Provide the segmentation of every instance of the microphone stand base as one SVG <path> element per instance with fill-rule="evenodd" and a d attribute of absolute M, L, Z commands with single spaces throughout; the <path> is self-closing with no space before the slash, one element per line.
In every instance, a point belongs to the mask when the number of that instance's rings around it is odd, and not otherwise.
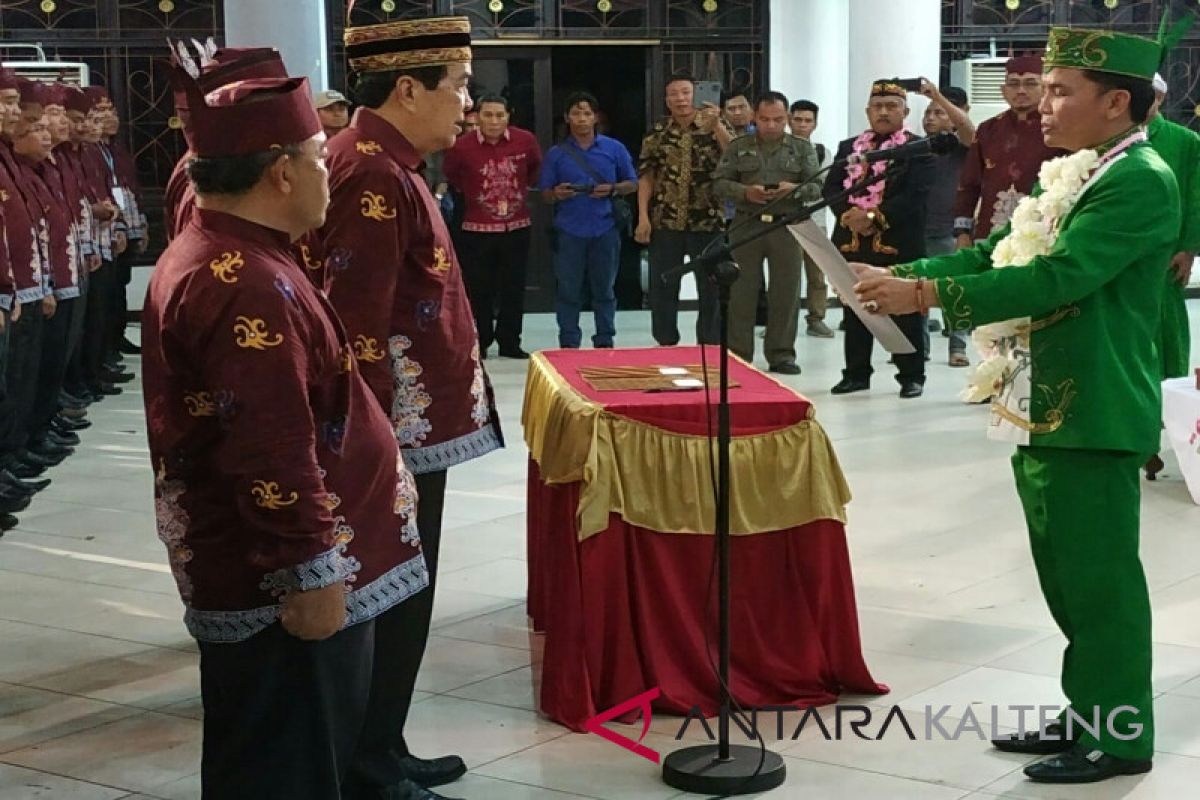
<path fill-rule="evenodd" d="M 769 749 L 764 755 L 759 747 L 736 745 L 729 746 L 729 759 L 720 759 L 720 745 L 714 744 L 683 748 L 670 754 L 663 760 L 663 779 L 666 784 L 681 791 L 705 795 L 741 795 L 765 792 L 783 784 L 786 777 L 786 768 L 782 757 Z M 760 758 L 763 764 L 759 769 Z"/>

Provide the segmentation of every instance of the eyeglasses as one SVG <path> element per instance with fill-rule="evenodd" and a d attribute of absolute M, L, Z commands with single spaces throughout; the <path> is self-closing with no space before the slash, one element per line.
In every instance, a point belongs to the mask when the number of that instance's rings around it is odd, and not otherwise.
<path fill-rule="evenodd" d="M 1042 84 L 1041 79 L 1030 79 L 1026 80 L 1006 80 L 1003 84 L 1005 88 L 1013 90 L 1022 89 L 1032 90 L 1040 88 Z"/>

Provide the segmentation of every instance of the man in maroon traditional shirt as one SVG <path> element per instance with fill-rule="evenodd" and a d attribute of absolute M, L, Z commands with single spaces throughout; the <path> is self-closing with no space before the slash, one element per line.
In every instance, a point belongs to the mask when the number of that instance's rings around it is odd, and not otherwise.
<path fill-rule="evenodd" d="M 471 75 L 470 22 L 464 17 L 399 21 L 348 28 L 345 34 L 354 98 L 361 105 L 349 127 L 332 139 L 329 156 L 331 205 L 321 244 L 330 282 L 330 298 L 344 321 L 362 371 L 381 406 L 389 413 L 407 465 L 415 475 L 419 492 L 418 522 L 433 589 L 435 582 L 447 469 L 503 446 L 490 386 L 482 367 L 475 326 L 454 248 L 438 204 L 420 172 L 425 155 L 452 147 L 471 102 L 466 88 Z M 456 755 L 426 761 L 410 755 L 403 733 L 411 690 L 424 650 L 434 598 L 432 591 L 417 600 L 423 617 L 406 619 L 405 647 L 392 653 L 392 665 L 373 690 L 372 702 L 396 708 L 385 728 L 363 733 L 376 748 L 379 764 L 399 764 L 410 779 L 427 788 L 459 778 L 466 767 Z"/>
<path fill-rule="evenodd" d="M 0 465 L 17 478 L 34 477 L 47 467 L 56 465 L 72 452 L 69 447 L 51 442 L 32 446 L 31 436 L 41 377 L 46 326 L 57 310 L 49 248 L 50 234 L 45 187 L 36 173 L 36 165 L 49 151 L 38 124 L 42 108 L 33 104 L 36 85 L 5 76 L 6 87 L 0 90 L 5 110 L 0 162 L 5 175 L 0 182 L 0 197 L 4 204 L 8 244 L 20 312 L 11 324 L 5 383 L 8 397 L 0 411 Z"/>
<path fill-rule="evenodd" d="M 499 356 L 524 359 L 529 355 L 520 347 L 527 261 L 529 257 L 531 217 L 526 199 L 531 187 L 537 186 L 542 158 L 538 143 L 533 133 L 510 124 L 509 101 L 500 95 L 486 95 L 477 102 L 479 131 L 461 136 L 444 157 L 443 172 L 448 183 L 464 198 L 466 206 L 460 238 L 464 278 L 474 311 L 482 359 L 494 340 L 499 344 Z"/>
<path fill-rule="evenodd" d="M 1018 202 L 1031 191 L 1042 163 L 1063 153 L 1045 145 L 1041 129 L 1041 116 L 1037 109 L 1042 96 L 1042 59 L 1037 54 L 1010 58 L 1005 65 L 1006 75 L 1002 93 L 1010 109 L 978 125 L 973 145 L 962 165 L 954 211 L 954 230 L 959 247 L 969 247 L 977 240 L 985 239 L 991 231 L 1007 223 Z"/>
<path fill-rule="evenodd" d="M 341 788 L 362 757 L 362 730 L 379 710 L 370 701 L 378 652 L 390 649 L 381 621 L 408 613 L 409 599 L 426 591 L 428 581 L 415 524 L 415 489 L 396 447 L 390 426 L 361 377 L 348 339 L 330 304 L 309 282 L 292 255 L 291 242 L 324 220 L 328 190 L 320 122 L 311 106 L 307 79 L 242 81 L 204 97 L 186 73 L 174 74 L 188 93 L 189 123 L 195 154 L 187 169 L 196 189 L 196 212 L 159 261 L 150 284 L 144 318 L 145 407 L 153 468 L 158 529 L 186 609 L 185 622 L 199 644 L 204 731 L 201 779 L 203 797 L 317 800 L 346 797 Z"/>
<path fill-rule="evenodd" d="M 45 110 L 51 97 L 49 87 L 39 81 L 22 81 L 21 88 L 22 125 L 14 137 L 14 150 L 21 181 L 30 210 L 44 219 L 44 237 L 41 244 L 48 271 L 48 287 L 54 308 L 45 309 L 41 343 L 41 360 L 38 368 L 33 408 L 28 421 L 27 450 L 42 456 L 60 458 L 70 454 L 80 438 L 74 433 L 55 430 L 52 425 L 59 409 L 59 395 L 62 389 L 67 363 L 71 322 L 79 295 L 79 278 L 74 220 L 61 179 L 51 161 L 52 141 Z"/>
<path fill-rule="evenodd" d="M 278 51 L 273 48 L 221 48 L 214 53 L 211 60 L 199 65 L 200 74 L 197 80 L 203 94 L 238 80 L 287 77 L 285 66 Z M 194 207 L 194 192 L 186 171 L 186 164 L 192 155 L 190 147 L 175 165 L 165 188 L 164 199 L 164 219 L 168 242 L 188 224 Z M 175 100 L 176 114 L 184 125 L 184 138 L 188 138 L 186 99 L 176 93 Z"/>

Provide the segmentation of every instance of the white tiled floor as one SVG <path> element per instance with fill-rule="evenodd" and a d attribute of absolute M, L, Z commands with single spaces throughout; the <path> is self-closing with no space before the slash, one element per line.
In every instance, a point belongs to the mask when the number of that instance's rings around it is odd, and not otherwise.
<path fill-rule="evenodd" d="M 199 796 L 200 707 L 194 647 L 181 626 L 179 604 L 155 534 L 140 396 L 135 382 L 126 393 L 95 408 L 80 452 L 52 472 L 55 482 L 0 542 L 0 800 L 191 799 Z M 981 708 L 992 704 L 1060 702 L 1056 678 L 1061 641 L 1037 591 L 1004 448 L 982 437 L 984 411 L 955 401 L 964 373 L 944 365 L 946 341 L 936 334 L 927 395 L 902 402 L 881 355 L 873 392 L 842 399 L 827 394 L 841 367 L 841 341 L 800 339 L 801 376 L 788 381 L 811 396 L 854 490 L 848 531 L 856 574 L 864 648 L 876 677 L 894 689 L 886 698 L 843 698 L 881 710 L 898 703 L 921 732 L 925 705 Z M 524 453 L 519 422 L 525 363 L 488 360 L 508 432 L 509 449 L 452 471 L 435 625 L 410 726 L 412 740 L 421 753 L 459 752 L 472 768 L 468 777 L 445 792 L 474 800 L 666 799 L 679 796 L 660 782 L 657 768 L 594 736 L 571 734 L 535 713 L 540 644 L 525 625 Z M 1192 504 L 1169 456 L 1166 479 L 1144 486 L 1143 554 L 1154 599 L 1160 754 L 1151 775 L 1085 788 L 1034 787 L 1021 776 L 1022 759 L 993 752 L 977 739 L 938 743 L 895 738 L 827 742 L 811 726 L 797 739 L 770 743 L 787 761 L 789 781 L 771 797 L 915 798 L 1173 798 L 1193 796 L 1200 777 L 1200 508 Z M 620 315 L 620 345 L 650 345 L 645 313 Z M 646 744 L 664 753 L 677 748 L 677 720 L 656 717 Z M 554 346 L 553 318 L 543 315 L 527 318 L 527 348 Z M 1193 329 L 1200 332 L 1200 304 L 1192 302 Z"/>

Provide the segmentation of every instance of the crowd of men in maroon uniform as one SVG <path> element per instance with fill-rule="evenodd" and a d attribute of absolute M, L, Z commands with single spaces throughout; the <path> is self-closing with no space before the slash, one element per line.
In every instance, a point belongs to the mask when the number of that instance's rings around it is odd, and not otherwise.
<path fill-rule="evenodd" d="M 139 210 L 136 171 L 131 156 L 115 139 L 120 123 L 106 89 L 29 80 L 0 68 L 0 228 L 4 235 L 0 240 L 0 532 L 17 525 L 16 517 L 50 481 L 41 474 L 73 454 L 79 431 L 88 427 L 87 406 L 122 390 L 117 385 L 133 378 L 120 364 L 121 355 L 133 347 L 124 339 L 125 293 L 133 257 L 147 248 L 146 220 Z"/>

